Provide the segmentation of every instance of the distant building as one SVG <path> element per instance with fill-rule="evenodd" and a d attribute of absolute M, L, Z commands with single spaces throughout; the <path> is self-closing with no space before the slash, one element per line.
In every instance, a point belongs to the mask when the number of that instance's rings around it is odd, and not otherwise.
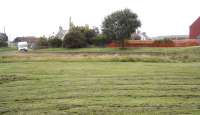
<path fill-rule="evenodd" d="M 166 35 L 162 36 L 157 36 L 151 39 L 157 40 L 160 39 L 164 39 L 177 40 L 181 40 L 188 39 L 190 37 L 187 35 Z"/>
<path fill-rule="evenodd" d="M 64 30 L 60 25 L 58 33 L 57 32 L 56 37 L 60 38 L 58 39 L 63 39 L 67 31 L 68 30 Z"/>
<path fill-rule="evenodd" d="M 190 27 L 190 36 L 189 34 L 190 39 L 200 39 L 200 16 L 195 22 L 194 21 Z"/>
<path fill-rule="evenodd" d="M 131 39 L 136 40 L 150 40 L 150 39 L 146 34 L 145 32 L 136 31 L 136 32 L 131 34 Z"/>
<path fill-rule="evenodd" d="M 30 48 L 34 48 L 36 45 L 39 39 L 36 37 L 32 36 L 28 36 L 26 37 L 16 37 L 13 41 L 13 43 L 17 44 L 19 42 L 27 42 L 28 44 L 29 49 Z"/>

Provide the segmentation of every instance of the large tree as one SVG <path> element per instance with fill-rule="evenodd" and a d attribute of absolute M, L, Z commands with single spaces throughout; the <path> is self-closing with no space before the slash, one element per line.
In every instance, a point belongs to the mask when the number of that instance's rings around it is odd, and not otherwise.
<path fill-rule="evenodd" d="M 8 42 L 7 44 L 8 40 L 8 36 L 4 33 L 0 33 L 0 47 L 7 47 L 8 46 Z"/>
<path fill-rule="evenodd" d="M 138 18 L 137 14 L 133 13 L 132 11 L 128 9 L 124 9 L 124 10 L 117 11 L 111 14 L 106 17 L 105 18 L 103 22 L 102 29 L 103 33 L 109 37 L 113 39 L 121 41 L 120 42 L 122 47 L 124 47 L 124 45 L 125 39 L 130 38 L 131 34 L 131 33 L 135 32 L 137 28 L 141 26 L 141 23 L 139 19 Z"/>

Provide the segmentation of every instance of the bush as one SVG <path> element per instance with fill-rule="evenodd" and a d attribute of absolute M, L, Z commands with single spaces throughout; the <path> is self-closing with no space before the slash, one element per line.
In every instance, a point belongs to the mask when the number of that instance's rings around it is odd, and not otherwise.
<path fill-rule="evenodd" d="M 37 43 L 37 48 L 48 48 L 48 41 L 46 37 L 40 37 Z"/>
<path fill-rule="evenodd" d="M 62 47 L 62 40 L 57 37 L 53 36 L 51 36 L 50 38 L 49 36 L 48 42 L 48 46 L 52 48 L 57 48 Z"/>
<path fill-rule="evenodd" d="M 8 47 L 8 42 L 7 44 L 8 40 L 8 36 L 4 33 L 0 33 L 0 47 Z"/>
<path fill-rule="evenodd" d="M 88 45 L 90 45 L 94 42 L 93 41 L 97 35 L 97 34 L 94 30 L 90 29 L 84 32 L 85 39 Z"/>
<path fill-rule="evenodd" d="M 71 31 L 65 35 L 63 42 L 63 47 L 66 48 L 82 48 L 87 46 L 87 42 L 85 41 L 84 36 L 81 32 L 77 31 Z"/>
<path fill-rule="evenodd" d="M 93 29 L 90 29 L 89 26 L 75 26 L 77 27 L 73 27 L 68 31 L 71 32 L 78 32 L 82 34 L 84 38 L 83 37 L 84 41 L 88 44 L 86 45 L 92 45 L 93 41 L 97 35 L 98 33 L 98 29 L 97 28 Z"/>
<path fill-rule="evenodd" d="M 8 47 L 8 43 L 4 41 L 1 41 L 0 39 L 0 47 Z"/>
<path fill-rule="evenodd" d="M 93 41 L 93 44 L 96 46 L 104 47 L 105 45 L 111 42 L 111 39 L 107 39 L 109 38 L 105 35 L 103 34 L 98 35 Z"/>

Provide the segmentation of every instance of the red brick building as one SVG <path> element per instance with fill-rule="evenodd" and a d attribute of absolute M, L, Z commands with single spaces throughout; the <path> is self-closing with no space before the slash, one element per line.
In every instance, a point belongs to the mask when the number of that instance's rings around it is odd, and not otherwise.
<path fill-rule="evenodd" d="M 200 39 L 200 17 L 194 22 L 193 23 L 190 27 L 190 39 L 198 39 L 196 38 Z"/>

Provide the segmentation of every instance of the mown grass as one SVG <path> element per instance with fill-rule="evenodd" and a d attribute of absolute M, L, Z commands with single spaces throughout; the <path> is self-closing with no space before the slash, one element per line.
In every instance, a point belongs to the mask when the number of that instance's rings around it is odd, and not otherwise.
<path fill-rule="evenodd" d="M 100 52 L 105 53 L 121 53 L 119 52 L 124 53 L 138 53 L 136 52 L 143 53 L 141 52 L 148 53 L 154 52 L 157 53 L 185 53 L 183 52 L 192 53 L 196 52 L 200 53 L 200 48 L 199 46 L 196 46 L 192 47 L 180 47 L 164 48 L 149 48 L 151 47 L 145 48 L 146 47 L 140 48 L 127 48 L 123 49 L 119 48 L 77 48 L 73 49 L 65 48 L 54 48 L 42 49 L 32 51 L 34 52 L 54 52 L 71 53 L 69 52 L 74 53 L 102 53 Z"/>
<path fill-rule="evenodd" d="M 174 62 L 172 63 L 179 62 L 200 62 L 200 47 L 189 47 L 187 48 L 155 48 L 154 50 L 148 51 L 144 48 L 140 49 L 127 49 L 122 51 L 119 49 L 114 49 L 117 51 L 107 51 L 107 48 L 104 48 L 100 49 L 99 47 L 99 50 L 104 50 L 101 52 L 97 51 L 98 52 L 91 52 L 92 49 L 93 50 L 95 51 L 95 49 L 91 48 L 91 50 L 83 51 L 78 50 L 80 49 L 73 49 L 75 50 L 73 53 L 71 50 L 55 51 L 48 51 L 43 52 L 43 50 L 35 51 L 34 50 L 27 53 L 19 53 L 14 52 L 13 56 L 11 53 L 7 52 L 2 55 L 0 53 L 0 62 L 4 63 L 9 62 L 39 62 L 50 61 L 71 62 L 157 62 L 155 63 L 162 62 Z M 76 51 L 77 50 L 81 52 L 76 52 Z M 113 49 L 108 49 L 111 50 Z"/>
<path fill-rule="evenodd" d="M 16 48 L 4 47 L 2 48 L 1 46 L 0 51 L 0 52 L 11 51 L 16 50 Z"/>
<path fill-rule="evenodd" d="M 200 63 L 146 63 L 116 62 L 59 62 L 51 61 L 49 62 L 22 62 L 0 63 L 0 114 L 7 115 L 78 115 L 76 114 L 85 115 L 142 115 L 153 115 L 158 114 L 165 115 L 182 114 L 180 115 L 189 114 L 200 115 L 200 109 Z"/>
<path fill-rule="evenodd" d="M 19 53 L 8 51 L 4 51 L 3 55 L 0 55 L 0 114 L 9 115 L 78 115 L 127 115 L 131 114 L 136 115 L 156 115 L 154 114 L 169 115 L 178 114 L 185 115 L 190 114 L 199 115 L 200 113 L 200 56 L 200 47 L 189 47 L 187 48 L 148 48 L 126 49 L 125 50 L 104 48 L 78 49 L 49 49 L 33 51 L 26 53 Z"/>

